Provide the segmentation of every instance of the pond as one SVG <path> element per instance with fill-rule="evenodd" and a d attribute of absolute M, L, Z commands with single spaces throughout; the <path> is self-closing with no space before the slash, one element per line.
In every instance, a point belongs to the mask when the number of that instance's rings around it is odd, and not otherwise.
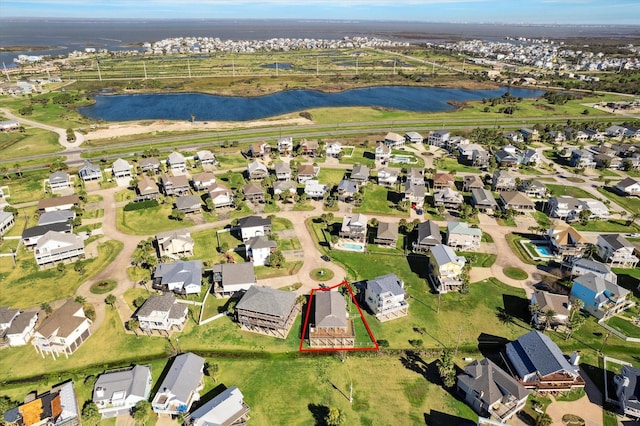
<path fill-rule="evenodd" d="M 448 101 L 463 102 L 501 96 L 506 92 L 507 88 L 488 90 L 474 90 L 454 88 L 411 87 L 403 86 L 382 86 L 377 87 L 353 89 L 336 93 L 327 93 L 310 90 L 295 90 L 279 92 L 263 96 L 249 97 L 222 96 L 197 93 L 166 93 L 95 96 L 95 105 L 79 108 L 80 113 L 93 119 L 107 121 L 122 121 L 155 119 L 178 120 L 191 120 L 192 113 L 197 121 L 244 121 L 261 119 L 312 108 L 329 107 L 348 107 L 355 106 L 376 107 L 419 112 L 437 112 L 453 110 L 454 106 L 450 105 Z M 528 98 L 541 96 L 545 91 L 519 88 L 511 88 L 510 93 L 514 96 Z"/>

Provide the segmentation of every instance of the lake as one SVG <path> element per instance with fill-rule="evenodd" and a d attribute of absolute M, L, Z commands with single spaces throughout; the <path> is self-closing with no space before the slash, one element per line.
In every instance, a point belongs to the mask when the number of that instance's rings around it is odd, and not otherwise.
<path fill-rule="evenodd" d="M 238 97 L 193 93 L 142 94 L 95 96 L 96 103 L 91 106 L 79 108 L 80 113 L 93 119 L 107 121 L 122 121 L 156 119 L 177 120 L 190 120 L 192 114 L 200 121 L 244 121 L 261 119 L 293 112 L 322 107 L 350 107 L 354 106 L 377 107 L 418 112 L 437 112 L 453 110 L 455 107 L 446 102 L 451 101 L 461 102 L 501 96 L 508 90 L 504 87 L 491 90 L 472 90 L 456 88 L 443 88 L 392 86 L 353 89 L 336 93 L 327 93 L 310 90 L 295 90 L 279 92 L 263 96 L 249 97 Z M 531 98 L 541 96 L 545 91 L 519 88 L 510 88 L 512 96 Z"/>

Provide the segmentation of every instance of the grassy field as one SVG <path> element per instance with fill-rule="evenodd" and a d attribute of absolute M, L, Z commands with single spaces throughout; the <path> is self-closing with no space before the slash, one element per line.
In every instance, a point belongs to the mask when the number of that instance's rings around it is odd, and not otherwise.
<path fill-rule="evenodd" d="M 595 198 L 592 194 L 580 188 L 570 185 L 550 184 L 546 184 L 548 191 L 554 196 L 561 196 L 565 195 L 577 198 Z"/>
<path fill-rule="evenodd" d="M 459 255 L 463 256 L 468 259 L 472 258 L 474 260 L 471 264 L 472 267 L 479 267 L 486 268 L 492 266 L 497 259 L 497 255 L 489 253 L 471 252 L 464 252 L 455 252 Z"/>
<path fill-rule="evenodd" d="M 30 128 L 23 133 L 17 132 L 0 133 L 0 161 L 7 160 L 17 157 L 55 153 L 63 149 L 58 142 L 58 134 L 37 128 Z M 11 168 L 13 168 L 13 164 L 10 164 Z"/>
<path fill-rule="evenodd" d="M 635 325 L 630 321 L 626 319 L 615 316 L 606 321 L 606 324 L 621 332 L 628 337 L 636 338 L 640 338 L 640 327 Z"/>
<path fill-rule="evenodd" d="M 627 197 L 623 197 L 616 193 L 613 189 L 609 188 L 598 188 L 598 191 L 606 197 L 632 213 L 636 213 L 640 214 L 640 198 L 631 196 Z"/>
<path fill-rule="evenodd" d="M 151 235 L 159 232 L 188 227 L 195 225 L 192 220 L 187 219 L 180 221 L 169 219 L 172 208 L 171 204 L 164 204 L 159 206 L 141 210 L 129 211 L 124 211 L 123 208 L 118 208 L 116 214 L 116 225 L 121 232 L 134 235 Z"/>
<path fill-rule="evenodd" d="M 353 209 L 354 212 L 369 214 L 373 214 L 408 217 L 408 212 L 403 212 L 395 208 L 401 197 L 400 193 L 390 192 L 388 188 L 387 188 L 376 185 L 369 185 L 365 187 L 364 198 L 361 206 Z"/>
<path fill-rule="evenodd" d="M 0 185 L 9 187 L 10 193 L 8 200 L 11 204 L 16 204 L 35 201 L 38 201 L 47 197 L 44 191 L 43 179 L 48 178 L 49 174 L 48 172 L 40 171 L 41 172 L 25 173 L 22 178 L 3 179 L 0 183 Z"/>
<path fill-rule="evenodd" d="M 375 164 L 375 157 L 374 148 L 368 148 L 356 147 L 353 151 L 352 156 L 348 157 L 343 157 L 338 161 L 342 164 L 349 164 L 354 165 L 358 164 L 365 165 L 370 168 L 374 168 Z"/>
<path fill-rule="evenodd" d="M 607 232 L 617 232 L 621 233 L 628 232 L 635 232 L 640 231 L 640 225 L 636 223 L 627 226 L 627 220 L 610 219 L 612 220 L 591 220 L 585 226 L 577 222 L 571 225 L 577 230 L 580 231 Z"/>
<path fill-rule="evenodd" d="M 331 187 L 338 185 L 345 175 L 346 170 L 340 169 L 321 168 L 318 177 L 319 182 L 328 186 Z"/>
<path fill-rule="evenodd" d="M 478 168 L 468 166 L 461 164 L 455 159 L 445 158 L 442 162 L 438 169 L 443 170 L 450 172 L 460 172 L 469 173 L 480 174 L 483 172 Z"/>
<path fill-rule="evenodd" d="M 508 277 L 517 280 L 523 280 L 528 278 L 528 274 L 524 271 L 522 269 L 513 267 L 505 267 L 503 270 L 504 274 Z"/>
<path fill-rule="evenodd" d="M 85 271 L 82 275 L 75 271 L 72 264 L 66 265 L 64 272 L 58 272 L 56 268 L 41 270 L 37 267 L 33 254 L 21 248 L 18 253 L 18 267 L 14 267 L 10 257 L 0 257 L 0 305 L 9 305 L 16 308 L 24 308 L 38 306 L 44 302 L 50 302 L 74 295 L 80 284 L 91 278 L 111 262 L 124 246 L 121 242 L 110 240 L 98 246 L 99 257 L 85 260 Z"/>

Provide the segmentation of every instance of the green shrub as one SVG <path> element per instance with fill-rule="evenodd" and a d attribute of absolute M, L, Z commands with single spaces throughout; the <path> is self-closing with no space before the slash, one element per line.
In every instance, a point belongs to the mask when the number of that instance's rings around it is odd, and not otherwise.
<path fill-rule="evenodd" d="M 146 201 L 128 203 L 128 204 L 124 206 L 124 211 L 130 211 L 141 210 L 156 207 L 159 205 L 157 200 L 144 200 Z"/>

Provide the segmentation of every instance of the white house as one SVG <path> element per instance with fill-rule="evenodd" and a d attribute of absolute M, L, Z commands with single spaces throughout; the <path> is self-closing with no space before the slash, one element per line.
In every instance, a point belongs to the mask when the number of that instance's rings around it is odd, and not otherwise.
<path fill-rule="evenodd" d="M 245 247 L 247 256 L 253 264 L 255 266 L 261 266 L 268 265 L 268 257 L 277 247 L 277 241 L 271 240 L 264 236 L 254 236 L 245 241 Z"/>
<path fill-rule="evenodd" d="M 216 163 L 215 155 L 210 151 L 208 150 L 201 150 L 196 153 L 196 158 L 200 163 L 202 165 L 215 165 Z"/>
<path fill-rule="evenodd" d="M 193 403 L 200 399 L 199 391 L 203 389 L 204 383 L 204 359 L 192 353 L 185 353 L 175 357 L 165 376 L 163 382 L 159 385 L 159 390 L 154 397 L 152 401 L 152 407 L 153 411 L 159 414 L 180 415 L 184 414 L 189 411 Z"/>
<path fill-rule="evenodd" d="M 407 132 L 404 137 L 407 142 L 414 143 L 423 143 L 424 138 L 421 134 L 414 131 L 410 131 L 412 132 Z"/>
<path fill-rule="evenodd" d="M 635 268 L 639 261 L 638 257 L 634 256 L 635 246 L 620 234 L 602 234 L 597 236 L 597 247 L 600 258 L 616 267 L 631 268 Z"/>
<path fill-rule="evenodd" d="M 63 353 L 67 357 L 75 352 L 80 345 L 91 335 L 90 329 L 91 321 L 85 316 L 82 305 L 76 302 L 72 299 L 68 299 L 64 305 L 50 315 L 35 332 L 32 344 L 37 352 L 44 358 L 46 354 L 50 354 L 54 360 Z"/>
<path fill-rule="evenodd" d="M 365 299 L 367 304 L 378 320 L 382 322 L 402 317 L 408 315 L 408 304 L 405 299 L 404 285 L 403 281 L 398 278 L 396 274 L 389 274 L 377 277 L 366 282 L 365 295 Z"/>
<path fill-rule="evenodd" d="M 15 223 L 15 219 L 13 213 L 2 211 L 0 211 L 0 236 L 4 235 L 8 230 L 12 228 Z"/>
<path fill-rule="evenodd" d="M 102 175 L 101 170 L 99 165 L 95 165 L 89 162 L 90 161 L 85 161 L 83 165 L 79 170 L 78 173 L 79 176 L 84 182 L 96 180 L 102 180 Z"/>
<path fill-rule="evenodd" d="M 254 216 L 250 216 L 244 217 L 238 220 L 238 226 L 240 230 L 240 234 L 243 242 L 245 242 L 251 238 L 258 236 L 263 236 L 269 234 L 271 231 L 271 219 L 253 215 Z"/>
<path fill-rule="evenodd" d="M 384 167 L 379 169 L 377 173 L 377 179 L 379 185 L 387 187 L 391 187 L 397 183 L 398 177 L 398 169 L 392 168 Z"/>
<path fill-rule="evenodd" d="M 133 166 L 124 159 L 118 158 L 120 159 L 115 160 L 112 166 L 112 173 L 115 178 L 132 178 L 132 170 Z"/>
<path fill-rule="evenodd" d="M 327 186 L 322 184 L 317 180 L 306 180 L 305 183 L 304 193 L 310 198 L 317 199 L 323 198 L 327 190 Z"/>
<path fill-rule="evenodd" d="M 209 196 L 213 201 L 215 208 L 217 208 L 233 206 L 234 199 L 232 191 L 229 188 L 217 182 L 209 186 Z"/>
<path fill-rule="evenodd" d="M 21 346 L 26 345 L 34 334 L 35 328 L 38 317 L 38 312 L 26 312 L 3 307 L 0 307 L 0 320 L 3 324 L 0 324 L 0 337 L 5 338 L 10 347 Z"/>
<path fill-rule="evenodd" d="M 384 141 L 389 147 L 394 148 L 402 146 L 404 146 L 405 142 L 405 138 L 402 136 L 398 134 L 393 132 L 390 132 L 385 136 Z"/>
<path fill-rule="evenodd" d="M 202 260 L 195 260 L 193 261 L 179 261 L 159 264 L 156 268 L 153 275 L 153 287 L 165 291 L 172 291 L 183 294 L 199 294 L 202 286 Z"/>
<path fill-rule="evenodd" d="M 342 151 L 342 144 L 337 141 L 333 141 L 335 142 L 330 142 L 326 144 L 326 156 L 329 157 L 338 157 L 339 155 Z"/>
<path fill-rule="evenodd" d="M 161 295 L 153 295 L 148 298 L 135 314 L 143 331 L 151 335 L 154 331 L 169 332 L 172 330 L 182 331 L 187 321 L 188 309 L 188 305 L 178 302 L 175 296 L 171 293 L 165 293 Z"/>
<path fill-rule="evenodd" d="M 218 425 L 241 426 L 246 425 L 249 419 L 248 413 L 250 409 L 244 401 L 242 392 L 236 387 L 232 386 L 205 403 L 193 411 L 189 416 L 189 420 L 186 426 L 213 426 Z"/>
<path fill-rule="evenodd" d="M 71 183 L 69 174 L 63 171 L 57 171 L 50 174 L 48 180 L 50 189 L 53 191 L 61 189 L 65 189 L 70 187 Z"/>
<path fill-rule="evenodd" d="M 640 195 L 640 180 L 629 177 L 619 182 L 615 187 L 616 190 L 625 195 L 636 195 L 636 196 Z"/>
<path fill-rule="evenodd" d="M 111 418 L 122 415 L 130 415 L 132 410 L 138 402 L 147 400 L 150 394 L 152 383 L 151 369 L 149 366 L 135 365 L 133 367 L 105 372 L 99 376 L 94 385 L 92 401 L 96 404 L 103 419 Z"/>
<path fill-rule="evenodd" d="M 181 153 L 174 151 L 168 157 L 167 161 L 167 165 L 173 173 L 184 173 L 186 170 L 186 159 Z"/>
<path fill-rule="evenodd" d="M 381 142 L 382 143 L 378 143 L 375 149 L 375 161 L 378 161 L 382 163 L 386 163 L 389 162 L 391 155 L 391 148 L 387 145 L 386 144 Z"/>
<path fill-rule="evenodd" d="M 237 292 L 247 290 L 256 283 L 253 263 L 248 262 L 242 263 L 235 263 L 217 264 L 213 266 L 213 274 L 214 292 L 222 296 L 231 296 Z"/>
<path fill-rule="evenodd" d="M 445 130 L 430 132 L 427 141 L 428 145 L 440 147 L 444 146 L 450 137 L 450 132 Z"/>
<path fill-rule="evenodd" d="M 56 263 L 75 258 L 81 258 L 85 257 L 84 242 L 81 237 L 74 234 L 54 231 L 48 231 L 38 240 L 34 249 L 35 262 L 40 266 Z"/>

